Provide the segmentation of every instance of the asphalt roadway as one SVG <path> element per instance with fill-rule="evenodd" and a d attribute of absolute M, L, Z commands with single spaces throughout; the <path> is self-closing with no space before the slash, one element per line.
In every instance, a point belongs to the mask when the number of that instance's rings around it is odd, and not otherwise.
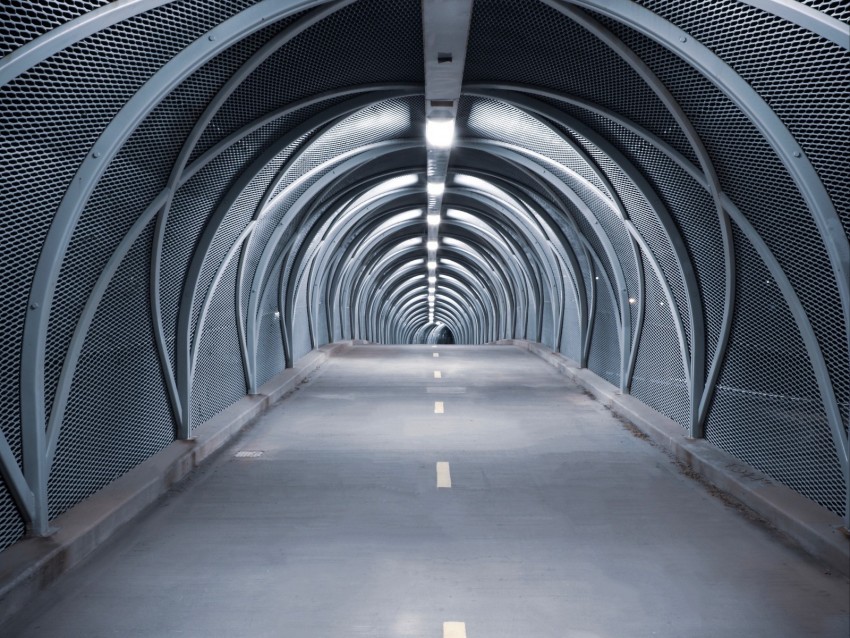
<path fill-rule="evenodd" d="M 847 637 L 850 633 L 850 589 L 847 578 L 833 573 L 678 469 L 668 456 L 634 433 L 598 403 L 537 358 L 512 346 L 357 346 L 326 363 L 314 377 L 248 429 L 232 446 L 196 473 L 135 524 L 57 582 L 0 633 L 15 638 L 178 637 L 407 637 L 430 638 Z"/>

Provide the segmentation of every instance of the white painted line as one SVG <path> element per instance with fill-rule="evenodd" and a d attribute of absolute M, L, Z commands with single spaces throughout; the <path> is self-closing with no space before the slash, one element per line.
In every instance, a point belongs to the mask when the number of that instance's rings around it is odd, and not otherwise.
<path fill-rule="evenodd" d="M 263 456 L 263 451 L 257 450 L 244 450 L 237 452 L 234 456 L 238 458 L 257 458 Z"/>
<path fill-rule="evenodd" d="M 432 345 L 432 348 L 436 348 L 438 346 L 436 345 Z"/>
<path fill-rule="evenodd" d="M 467 636 L 464 622 L 452 622 L 443 622 L 443 638 L 467 638 Z"/>
<path fill-rule="evenodd" d="M 433 357 L 435 358 L 439 357 L 439 353 L 433 353 Z"/>
<path fill-rule="evenodd" d="M 434 371 L 434 373 L 433 374 L 435 379 L 440 379 L 442 378 L 441 371 Z"/>
<path fill-rule="evenodd" d="M 452 488 L 450 469 L 448 462 L 436 462 L 437 488 Z"/>
<path fill-rule="evenodd" d="M 434 413 L 436 414 L 440 414 L 444 413 L 444 402 L 442 401 L 435 401 L 434 408 Z"/>

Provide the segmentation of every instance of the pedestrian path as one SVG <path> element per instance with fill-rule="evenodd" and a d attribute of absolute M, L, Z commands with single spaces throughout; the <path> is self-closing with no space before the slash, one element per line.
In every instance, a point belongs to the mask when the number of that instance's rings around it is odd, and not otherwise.
<path fill-rule="evenodd" d="M 273 409 L 226 451 L 86 564 L 66 575 L 0 634 L 16 638 L 121 637 L 443 638 L 842 637 L 848 636 L 848 585 L 681 473 L 666 455 L 635 435 L 594 400 L 534 356 L 511 346 L 358 346 L 329 361 L 311 381 Z"/>

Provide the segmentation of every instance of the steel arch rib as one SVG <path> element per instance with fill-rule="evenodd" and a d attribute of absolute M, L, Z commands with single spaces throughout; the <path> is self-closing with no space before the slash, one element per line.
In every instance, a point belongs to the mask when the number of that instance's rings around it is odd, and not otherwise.
<path fill-rule="evenodd" d="M 29 311 L 25 317 L 21 363 L 21 409 L 26 479 L 35 496 L 34 534 L 43 535 L 48 532 L 47 494 L 46 434 L 44 388 L 44 364 L 47 331 L 55 286 L 74 228 L 94 188 L 119 150 L 148 113 L 189 75 L 224 49 L 268 24 L 267 19 L 277 20 L 309 6 L 308 2 L 286 2 L 282 0 L 263 0 L 218 25 L 205 36 L 196 40 L 176 55 L 148 80 L 123 107 L 104 130 L 76 172 L 60 204 L 46 237 L 35 269 L 28 301 Z"/>

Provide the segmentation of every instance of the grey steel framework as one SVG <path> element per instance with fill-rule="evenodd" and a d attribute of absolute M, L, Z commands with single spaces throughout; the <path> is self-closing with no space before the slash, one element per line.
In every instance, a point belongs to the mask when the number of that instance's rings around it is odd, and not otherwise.
<path fill-rule="evenodd" d="M 701 437 L 848 520 L 850 389 L 850 7 L 816 0 L 423 0 L 71 0 L 7 3 L 0 10 L 1 293 L 5 301 L 0 371 L 0 551 L 29 533 L 49 536 L 52 519 L 278 374 L 312 349 L 334 340 L 361 339 L 382 343 L 484 343 L 506 338 L 534 339 L 563 354 L 680 423 L 690 437 Z M 449 150 L 425 145 L 426 118 L 454 117 L 456 142 Z M 444 190 L 427 192 L 428 182 L 444 183 Z"/>

